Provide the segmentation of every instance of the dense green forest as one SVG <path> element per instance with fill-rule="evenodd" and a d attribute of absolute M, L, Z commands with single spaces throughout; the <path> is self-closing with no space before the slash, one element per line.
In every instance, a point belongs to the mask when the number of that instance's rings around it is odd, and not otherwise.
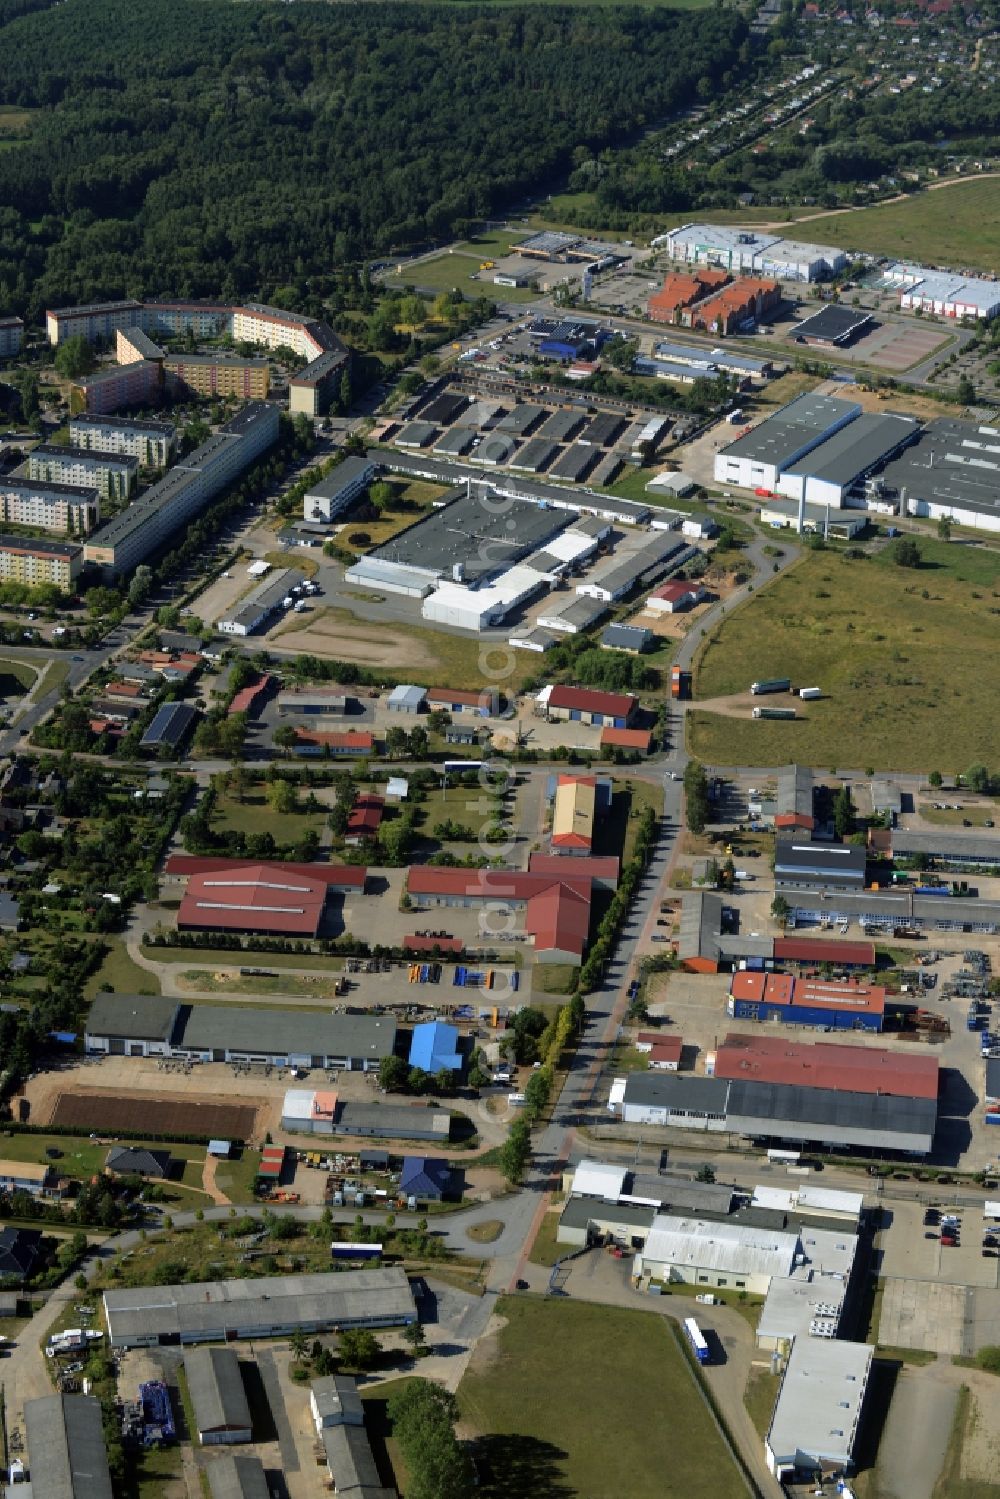
<path fill-rule="evenodd" d="M 451 234 L 562 177 L 578 158 L 625 140 L 701 95 L 731 83 L 747 30 L 741 16 L 720 9 L 688 14 L 661 9 L 615 8 L 272 5 L 152 0 L 67 0 L 53 9 L 30 9 L 34 0 L 0 0 L 0 103 L 32 109 L 30 138 L 0 150 L 0 309 L 37 316 L 46 305 L 117 295 L 268 295 L 292 282 L 311 287 L 335 265 Z"/>

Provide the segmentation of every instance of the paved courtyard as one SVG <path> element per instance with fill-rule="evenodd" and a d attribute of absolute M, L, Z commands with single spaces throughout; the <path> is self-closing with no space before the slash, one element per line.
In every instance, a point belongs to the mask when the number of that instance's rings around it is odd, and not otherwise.
<path fill-rule="evenodd" d="M 971 1325 L 972 1293 L 963 1286 L 891 1278 L 885 1285 L 878 1336 L 880 1343 L 890 1346 L 926 1350 L 952 1355 L 967 1352 L 967 1325 Z"/>

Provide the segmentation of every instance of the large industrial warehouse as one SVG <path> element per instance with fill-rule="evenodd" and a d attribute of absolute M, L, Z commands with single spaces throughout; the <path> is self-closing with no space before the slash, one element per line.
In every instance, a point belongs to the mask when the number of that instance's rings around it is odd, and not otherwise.
<path fill-rule="evenodd" d="M 867 477 L 915 440 L 920 430 L 917 420 L 905 416 L 885 413 L 863 414 L 779 473 L 777 484 L 778 492 L 794 500 L 842 508 Z"/>
<path fill-rule="evenodd" d="M 779 235 L 733 225 L 691 223 L 669 231 L 653 245 L 665 242 L 671 258 L 689 263 L 719 265 L 734 273 L 745 272 L 792 281 L 813 282 L 829 276 L 848 264 L 845 252 L 836 248 L 791 240 Z"/>
<path fill-rule="evenodd" d="M 752 489 L 775 490 L 782 473 L 860 416 L 863 409 L 859 404 L 836 398 L 806 393 L 800 396 L 722 449 L 715 457 L 714 476 L 717 482 Z"/>
<path fill-rule="evenodd" d="M 1000 429 L 948 417 L 930 423 L 916 442 L 887 465 L 882 477 L 888 490 L 898 494 L 900 512 L 934 520 L 946 518 L 956 524 L 990 532 L 1000 531 Z"/>

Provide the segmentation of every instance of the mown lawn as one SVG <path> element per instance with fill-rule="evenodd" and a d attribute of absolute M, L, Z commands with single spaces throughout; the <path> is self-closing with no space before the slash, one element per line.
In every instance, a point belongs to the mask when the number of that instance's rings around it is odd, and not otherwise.
<path fill-rule="evenodd" d="M 1000 608 L 1000 552 L 920 539 L 924 562 L 918 570 L 897 566 L 890 547 L 873 559 L 851 560 L 832 550 L 809 553 L 786 574 L 725 620 L 706 643 L 696 665 L 695 696 L 700 699 L 745 692 L 755 678 L 788 676 L 796 684 L 821 686 L 826 698 L 796 705 L 801 716 L 795 722 L 726 717 L 695 709 L 688 716 L 689 748 L 704 761 L 717 764 L 772 765 L 792 761 L 819 766 L 852 766 L 961 772 L 974 762 L 994 763 L 996 738 L 993 707 L 1000 682 L 1000 660 L 995 649 Z"/>
<path fill-rule="evenodd" d="M 147 971 L 134 962 L 127 950 L 123 939 L 119 937 L 104 938 L 110 947 L 101 965 L 87 981 L 85 988 L 85 998 L 92 999 L 101 988 L 110 988 L 117 992 L 137 994 L 160 994 L 161 986 L 157 975 Z"/>
<path fill-rule="evenodd" d="M 499 1353 L 487 1367 L 467 1371 L 457 1391 L 463 1421 L 481 1435 L 485 1458 L 482 1494 L 507 1499 L 534 1499 L 543 1494 L 567 1499 L 619 1495 L 634 1499 L 735 1499 L 746 1490 L 725 1449 L 668 1324 L 657 1314 L 557 1300 L 507 1297 L 497 1307 L 506 1324 L 499 1333 Z"/>

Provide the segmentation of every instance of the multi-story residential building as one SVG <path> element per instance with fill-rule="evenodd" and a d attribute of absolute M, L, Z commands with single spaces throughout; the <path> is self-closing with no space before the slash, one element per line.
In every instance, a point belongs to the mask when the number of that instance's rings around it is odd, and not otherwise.
<path fill-rule="evenodd" d="M 273 349 L 286 347 L 310 362 L 289 380 L 289 409 L 315 415 L 329 408 L 351 355 L 335 332 L 325 322 L 258 303 L 236 305 L 164 300 L 141 303 L 128 301 L 52 310 L 46 313 L 49 342 L 55 345 L 78 333 L 93 342 L 135 329 L 153 337 L 189 334 L 196 338 L 213 338 L 228 334 L 235 340 Z M 155 361 L 158 356 L 151 348 L 129 338 L 126 345 L 145 360 Z M 96 405 L 87 408 L 106 411 L 116 408 Z"/>
<path fill-rule="evenodd" d="M 33 480 L 97 489 L 102 499 L 113 501 L 122 501 L 128 498 L 137 484 L 139 464 L 137 457 L 94 452 L 75 447 L 64 447 L 52 444 L 41 444 L 29 454 L 29 477 Z"/>
<path fill-rule="evenodd" d="M 21 351 L 23 340 L 23 321 L 17 316 L 0 316 L 0 358 L 16 356 Z"/>
<path fill-rule="evenodd" d="M 128 570 L 166 542 L 183 523 L 199 511 L 276 441 L 280 416 L 275 406 L 252 402 L 240 410 L 211 438 L 178 464 L 131 505 L 107 522 L 86 544 L 85 559 L 116 575 Z"/>
<path fill-rule="evenodd" d="M 234 397 L 250 400 L 265 400 L 269 391 L 270 366 L 266 359 L 245 359 L 220 355 L 185 354 L 167 356 L 164 365 L 167 379 L 203 396 Z"/>
<path fill-rule="evenodd" d="M 152 419 L 117 417 L 79 414 L 70 418 L 69 429 L 71 442 L 77 449 L 133 457 L 145 468 L 165 468 L 174 454 L 176 443 L 176 427 L 171 423 Z"/>
<path fill-rule="evenodd" d="M 52 583 L 64 591 L 69 591 L 74 584 L 83 564 L 83 546 L 76 544 L 51 541 L 45 539 L 0 535 L 0 582 L 18 582 L 33 586 Z"/>
<path fill-rule="evenodd" d="M 116 360 L 119 365 L 126 365 L 140 360 L 161 361 L 165 358 L 164 352 L 148 335 L 141 327 L 139 328 L 118 328 L 116 332 Z"/>
<path fill-rule="evenodd" d="M 46 310 L 46 327 L 49 344 L 55 347 L 76 336 L 81 336 L 92 343 L 111 340 L 119 328 L 142 328 L 144 310 L 142 302 L 130 300 L 107 302 Z"/>
<path fill-rule="evenodd" d="M 71 387 L 70 400 L 71 407 L 93 414 L 109 414 L 126 407 L 142 405 L 153 401 L 159 396 L 162 383 L 162 366 L 156 361 L 140 360 L 129 364 L 110 366 L 75 381 Z"/>
<path fill-rule="evenodd" d="M 86 534 L 100 521 L 100 497 L 96 486 L 83 487 L 59 482 L 46 482 L 33 478 L 18 478 L 0 475 L 0 521 L 39 528 L 54 534 Z"/>

